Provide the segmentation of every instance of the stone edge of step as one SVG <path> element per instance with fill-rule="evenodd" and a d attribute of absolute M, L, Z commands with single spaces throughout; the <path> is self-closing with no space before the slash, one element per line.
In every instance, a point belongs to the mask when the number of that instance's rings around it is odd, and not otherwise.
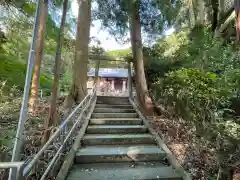
<path fill-rule="evenodd" d="M 74 165 L 72 170 L 69 174 L 67 180 L 75 180 L 81 178 L 90 180 L 105 179 L 113 179 L 117 180 L 128 179 L 136 179 L 140 180 L 149 179 L 157 179 L 161 180 L 162 179 L 167 180 L 165 179 L 172 180 L 182 180 L 182 179 L 176 172 L 172 167 L 167 167 L 157 162 L 147 163 L 149 162 L 138 162 L 134 163 L 130 162 L 127 162 L 123 163 L 102 163 L 99 167 L 99 163 L 79 164 Z M 151 173 L 141 175 L 139 172 L 146 172 L 148 171 L 152 172 Z"/>

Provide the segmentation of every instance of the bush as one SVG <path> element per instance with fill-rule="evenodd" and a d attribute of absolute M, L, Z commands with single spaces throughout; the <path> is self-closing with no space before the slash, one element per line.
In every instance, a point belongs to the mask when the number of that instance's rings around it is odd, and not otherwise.
<path fill-rule="evenodd" d="M 226 71 L 222 77 L 222 82 L 221 82 L 224 87 L 229 93 L 227 97 L 226 98 L 231 102 L 230 107 L 234 112 L 234 114 L 237 118 L 238 117 L 240 116 L 240 69 L 231 69 L 227 71 Z"/>
<path fill-rule="evenodd" d="M 209 72 L 206 73 L 198 69 L 190 68 L 188 69 L 184 68 L 179 70 L 173 71 L 167 74 L 165 78 L 157 84 L 153 85 L 153 89 L 155 96 L 162 99 L 165 105 L 173 107 L 178 116 L 181 116 L 183 119 L 191 121 L 199 122 L 216 121 L 216 113 L 219 109 L 219 107 L 225 107 L 229 105 L 229 101 L 223 97 L 227 96 L 225 89 L 219 88 L 220 86 L 221 78 L 217 77 L 217 75 Z"/>
<path fill-rule="evenodd" d="M 234 103 L 239 102 L 240 90 L 239 82 L 240 74 L 240 70 L 233 70 L 229 71 L 223 76 L 217 76 L 216 74 L 209 72 L 205 72 L 195 68 L 184 68 L 168 73 L 165 78 L 156 83 L 152 87 L 154 97 L 167 107 L 171 112 L 173 114 L 193 124 L 196 129 L 196 136 L 199 137 L 200 141 L 216 152 L 217 161 L 220 167 L 224 169 L 223 173 L 228 172 L 237 167 L 234 164 L 239 163 L 240 145 L 240 123 L 238 118 L 229 116 L 229 112 L 232 112 L 231 107 L 233 107 Z M 234 106 L 239 109 L 239 106 Z"/>

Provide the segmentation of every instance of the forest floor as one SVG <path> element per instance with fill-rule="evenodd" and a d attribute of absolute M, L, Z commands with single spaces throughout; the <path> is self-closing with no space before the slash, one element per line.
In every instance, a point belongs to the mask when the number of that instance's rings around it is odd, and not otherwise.
<path fill-rule="evenodd" d="M 192 175 L 192 180 L 215 180 L 218 173 L 218 166 L 216 162 L 216 158 L 215 156 L 214 149 L 210 149 L 202 143 L 200 145 L 199 141 L 194 134 L 194 127 L 179 120 L 175 120 L 168 118 L 156 117 L 150 120 L 153 127 L 157 132 L 163 139 L 169 148 L 175 156 L 180 164 Z"/>
<path fill-rule="evenodd" d="M 39 101 L 38 109 L 34 115 L 28 114 L 28 118 L 25 124 L 25 128 L 24 135 L 25 139 L 24 144 L 23 151 L 21 155 L 21 159 L 25 161 L 32 157 L 32 156 L 38 152 L 41 147 L 41 140 L 44 130 L 44 120 L 47 116 L 49 111 L 49 104 L 47 99 L 43 99 Z M 14 111 L 7 111 L 7 109 L 1 112 L 0 117 L 0 161 L 5 162 L 10 161 L 11 159 L 12 152 L 14 140 L 16 133 L 17 125 L 19 116 L 19 112 L 21 104 L 21 97 L 19 100 L 14 103 L 14 108 L 11 105 L 11 109 L 14 109 Z M 63 119 L 63 110 L 60 108 L 62 107 L 64 98 L 60 98 L 58 101 L 59 109 L 59 119 Z M 6 180 L 8 176 L 8 171 L 0 170 L 0 180 Z M 0 108 L 3 109 L 5 108 Z"/>

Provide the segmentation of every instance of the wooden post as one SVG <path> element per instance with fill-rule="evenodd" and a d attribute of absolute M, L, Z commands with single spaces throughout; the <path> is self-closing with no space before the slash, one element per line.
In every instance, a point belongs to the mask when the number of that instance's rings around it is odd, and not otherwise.
<path fill-rule="evenodd" d="M 99 71 L 100 64 L 100 60 L 101 59 L 97 60 L 95 68 L 95 73 L 94 84 L 98 83 Z"/>
<path fill-rule="evenodd" d="M 113 92 L 115 89 L 115 83 L 113 78 L 111 82 L 111 88 Z"/>
<path fill-rule="evenodd" d="M 131 68 L 132 70 L 131 66 L 131 62 L 129 60 L 128 65 L 128 87 L 129 97 L 132 98 L 132 79 Z"/>
<path fill-rule="evenodd" d="M 125 78 L 122 82 L 122 92 L 124 93 L 126 90 L 126 82 Z"/>
<path fill-rule="evenodd" d="M 96 93 L 98 93 L 99 87 L 98 88 L 99 84 L 99 70 L 100 64 L 100 60 L 99 58 L 96 62 L 95 70 L 94 85 L 92 86 L 96 85 Z"/>
<path fill-rule="evenodd" d="M 104 82 L 103 80 L 104 84 L 104 95 L 105 97 L 107 95 L 107 91 L 108 87 L 107 89 L 108 83 L 107 82 L 107 78 L 104 78 Z"/>

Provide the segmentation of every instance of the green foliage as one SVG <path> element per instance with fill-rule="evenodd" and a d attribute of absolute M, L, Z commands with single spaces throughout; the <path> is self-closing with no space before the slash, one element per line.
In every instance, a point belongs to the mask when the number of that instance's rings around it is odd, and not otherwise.
<path fill-rule="evenodd" d="M 24 64 L 18 61 L 11 60 L 7 59 L 9 60 L 1 60 L 0 63 L 0 81 L 2 82 L 6 81 L 6 85 L 4 89 L 7 92 L 9 92 L 13 86 L 16 86 L 17 89 L 21 91 L 23 91 L 24 87 L 26 71 L 26 64 Z M 45 75 L 41 75 L 40 80 L 40 88 L 43 90 L 44 94 L 45 92 L 48 96 L 51 91 L 52 79 L 48 77 Z"/>
<path fill-rule="evenodd" d="M 230 91 L 232 95 L 231 99 L 232 98 L 240 99 L 238 98 L 240 98 L 239 94 L 240 96 L 240 69 L 234 69 L 227 71 L 224 75 L 224 79 L 223 79 L 225 83 L 226 84 L 230 87 L 231 87 Z"/>
<path fill-rule="evenodd" d="M 219 107 L 226 107 L 229 103 L 227 98 L 225 98 L 228 94 L 225 93 L 224 89 L 220 88 L 220 84 L 221 80 L 217 75 L 210 72 L 205 72 L 195 68 L 190 68 L 188 69 L 184 68 L 168 73 L 166 76 L 160 83 L 160 94 L 158 96 L 164 97 L 164 104 L 170 105 L 174 108 L 178 115 L 183 117 L 186 120 L 199 122 L 203 123 L 216 120 L 216 117 L 214 116 L 214 112 L 217 112 Z"/>
<path fill-rule="evenodd" d="M 130 48 L 126 48 L 128 49 L 118 49 L 120 50 L 116 49 L 118 50 L 113 50 L 106 52 L 107 54 L 108 55 L 116 57 L 125 57 L 131 55 L 132 53 Z"/>
<path fill-rule="evenodd" d="M 185 65 L 187 61 L 186 58 L 188 55 L 185 53 L 183 54 L 179 52 L 184 48 L 181 47 L 186 46 L 184 45 L 188 43 L 187 32 L 183 31 L 177 34 L 173 34 L 160 39 L 150 48 L 148 48 L 144 47 L 143 50 L 145 62 L 145 72 L 149 84 L 153 83 L 159 79 L 160 77 L 163 78 L 166 73 L 173 70 L 181 67 Z M 185 56 L 182 59 L 181 56 Z"/>
<path fill-rule="evenodd" d="M 229 72 L 222 76 L 219 76 L 211 72 L 206 72 L 197 68 L 184 68 L 176 70 L 167 73 L 165 78 L 161 79 L 150 87 L 152 88 L 153 95 L 157 101 L 163 105 L 176 117 L 180 117 L 184 120 L 194 125 L 196 129 L 196 135 L 201 143 L 201 141 L 210 148 L 214 148 L 217 158 L 216 160 L 221 167 L 227 167 L 231 164 L 234 164 L 239 161 L 240 147 L 239 148 L 240 140 L 240 132 L 239 113 L 239 101 L 240 90 L 239 81 L 239 69 Z"/>
<path fill-rule="evenodd" d="M 40 89 L 42 89 L 45 96 L 50 96 L 51 92 L 52 84 L 53 79 L 48 77 L 49 76 L 43 75 L 41 75 L 40 78 Z"/>
<path fill-rule="evenodd" d="M 22 101 L 22 97 L 25 81 L 27 63 L 29 52 L 29 48 L 32 38 L 33 22 L 36 9 L 36 1 L 14 0 L 5 0 L 0 2 L 1 8 L 1 13 L 0 17 L 1 21 L 0 36 L 0 125 L 0 161 L 9 161 L 14 141 L 19 114 Z M 54 65 L 56 49 L 56 42 L 59 31 L 59 24 L 61 16 L 62 0 L 55 0 L 50 3 L 47 21 L 45 37 L 43 54 L 40 79 L 39 91 L 42 90 L 43 96 L 50 96 L 52 88 L 53 65 Z M 62 57 L 63 65 L 61 70 L 61 74 L 65 74 L 66 69 L 68 70 L 69 64 L 71 65 L 73 57 L 74 45 L 75 41 L 68 36 L 70 35 L 64 35 L 64 40 L 62 52 Z M 26 121 L 26 131 L 28 131 L 28 123 L 31 131 L 34 125 L 32 119 L 28 119 L 31 121 Z M 42 124 L 38 118 L 35 122 L 39 128 L 39 123 Z M 67 85 L 67 81 L 63 83 Z"/>
<path fill-rule="evenodd" d="M 4 7 L 9 9 L 10 11 L 12 7 L 16 8 L 17 10 L 26 14 L 27 15 L 33 15 L 33 14 L 35 11 L 35 3 L 32 2 L 28 0 L 24 0 L 20 1 L 16 0 L 4 0 L 0 2 L 0 6 L 1 5 Z"/>
<path fill-rule="evenodd" d="M 32 37 L 33 20 L 34 18 L 36 7 L 36 3 L 28 1 L 23 1 L 27 3 L 20 3 L 13 1 L 11 2 L 16 3 L 16 5 L 21 8 L 13 9 L 15 13 L 19 14 L 19 17 L 12 15 L 11 10 L 6 11 L 6 14 L 2 14 L 1 18 L 4 20 L 3 22 L 5 29 L 6 27 L 5 39 L 3 43 L 1 43 L 0 76 L 1 74 L 0 80 L 6 81 L 5 89 L 10 89 L 13 85 L 22 91 L 24 85 L 26 69 L 26 65 L 28 58 L 30 42 Z M 46 29 L 43 55 L 41 68 L 40 85 L 39 89 L 43 90 L 44 95 L 50 95 L 52 82 L 55 57 L 56 46 L 57 36 L 59 32 L 59 27 L 58 27 L 60 19 L 62 4 L 62 0 L 56 0 L 53 2 L 53 6 L 49 6 L 48 16 L 47 18 Z M 72 63 L 74 51 L 74 47 L 75 41 L 67 35 L 65 35 L 62 52 L 62 64 L 61 73 L 64 77 L 66 71 L 72 71 L 69 67 Z M 12 8 L 13 4 L 7 4 Z M 68 79 L 68 75 L 65 79 Z"/>
<path fill-rule="evenodd" d="M 6 81 L 6 85 L 7 83 L 8 87 L 16 86 L 20 89 L 18 90 L 23 90 L 24 86 L 25 76 L 26 71 L 25 64 L 12 60 L 1 60 L 0 63 L 0 81 Z"/>
<path fill-rule="evenodd" d="M 154 73 L 160 74 L 161 76 L 169 71 L 169 70 L 181 67 L 198 68 L 206 72 L 212 72 L 218 75 L 223 75 L 229 71 L 240 68 L 240 65 L 238 48 L 231 44 L 226 44 L 219 41 L 212 37 L 211 33 L 209 33 L 207 29 L 197 29 L 197 28 L 190 31 L 186 30 L 180 32 L 163 38 L 157 41 L 157 43 L 152 47 L 148 53 L 146 71 L 151 73 L 150 76 L 155 77 Z M 156 72 L 158 68 L 160 71 Z M 169 68 L 164 68 L 167 66 Z"/>
<path fill-rule="evenodd" d="M 20 91 L 16 88 L 18 87 L 14 86 L 11 87 L 5 83 L 7 82 L 5 81 L 0 80 L 0 121 L 1 125 L 0 130 L 0 147 L 1 153 L 5 152 L 7 151 L 9 147 L 12 147 L 16 128 L 16 121 L 19 115 L 19 109 L 21 101 L 21 98 L 19 98 L 20 94 Z M 9 156 L 8 158 L 7 153 L 6 154 L 6 156 L 0 158 L 1 161 L 8 161 Z M 8 125 L 7 129 L 6 125 Z M 8 91 L 5 90 L 8 89 Z"/>
<path fill-rule="evenodd" d="M 155 82 L 158 81 L 159 78 L 163 78 L 165 75 L 167 73 L 175 69 L 182 67 L 183 63 L 183 62 L 177 60 L 175 61 L 165 60 L 167 59 L 163 58 L 152 57 L 151 60 L 146 62 L 145 69 L 145 73 L 147 80 L 149 84 L 150 85 Z"/>
<path fill-rule="evenodd" d="M 141 22 L 143 32 L 147 32 L 146 35 L 149 36 L 161 33 L 167 28 L 172 26 L 176 20 L 178 12 L 179 12 L 180 8 L 181 1 L 173 0 L 174 1 L 162 0 L 158 1 L 154 0 L 138 0 L 135 2 L 139 4 L 140 24 Z M 132 6 L 135 1 L 123 0 L 119 1 L 105 0 L 95 0 L 96 4 L 97 4 L 93 10 L 93 14 L 94 20 L 100 20 L 104 28 L 110 32 L 117 40 L 126 41 L 130 40 L 126 38 L 129 27 L 129 15 L 131 14 Z"/>
<path fill-rule="evenodd" d="M 46 26 L 46 31 L 47 39 L 51 39 L 50 40 L 52 39 L 56 42 L 58 35 L 60 31 L 59 27 L 57 26 L 55 21 L 53 19 L 51 14 L 48 14 Z"/>
<path fill-rule="evenodd" d="M 21 6 L 23 7 L 21 7 L 23 11 L 29 15 L 34 15 L 36 10 L 36 7 L 35 3 L 31 2 L 26 2 L 26 3 Z"/>
<path fill-rule="evenodd" d="M 126 35 L 126 31 L 128 28 L 127 24 L 128 22 L 128 18 L 127 13 L 129 5 L 130 4 L 126 1 L 118 1 L 120 2 L 114 1 L 115 2 L 108 0 L 97 0 L 96 3 L 98 4 L 97 8 L 93 10 L 95 20 L 101 20 L 102 23 L 105 28 L 109 30 L 109 32 L 115 35 L 119 33 L 121 35 Z"/>
<path fill-rule="evenodd" d="M 65 71 L 62 78 L 60 82 L 60 90 L 63 92 L 68 92 L 70 90 L 72 82 L 72 71 Z"/>
<path fill-rule="evenodd" d="M 220 41 L 212 37 L 207 28 L 196 28 L 189 31 L 185 30 L 159 39 L 149 50 L 145 51 L 146 64 L 145 69 L 149 84 L 150 89 L 156 102 L 164 106 L 173 116 L 180 117 L 189 123 L 193 124 L 196 129 L 195 135 L 199 138 L 199 143 L 203 142 L 207 147 L 215 149 L 216 160 L 219 165 L 224 168 L 239 161 L 240 127 L 239 119 L 240 113 L 240 72 L 239 47 L 233 44 Z"/>
<path fill-rule="evenodd" d="M 166 37 L 159 40 L 150 50 L 148 56 L 149 58 L 146 67 L 146 73 L 149 81 L 153 83 L 152 88 L 158 88 L 154 91 L 159 93 L 156 97 L 167 100 L 166 104 L 173 106 L 178 114 L 189 120 L 204 122 L 206 120 L 210 122 L 216 118 L 215 114 L 225 109 L 233 108 L 236 112 L 236 106 L 239 96 L 239 73 L 240 65 L 238 59 L 238 54 L 237 47 L 231 44 L 223 44 L 212 37 L 210 33 L 205 29 L 200 29 L 196 28 L 190 31 L 183 31 Z M 183 69 L 177 70 L 182 67 L 186 67 Z"/>
<path fill-rule="evenodd" d="M 199 29 L 194 29 L 188 34 L 189 40 L 188 42 L 183 44 L 183 45 L 179 50 L 175 52 L 176 56 L 177 56 L 182 59 L 184 58 L 185 60 L 189 65 L 190 66 L 199 68 L 208 71 L 214 72 L 218 74 L 220 74 L 224 73 L 224 72 L 234 68 L 240 68 L 240 65 L 238 60 L 237 60 L 239 55 L 238 54 L 234 45 L 230 44 L 223 44 L 219 41 L 212 37 L 212 34 L 207 31 L 207 29 L 197 30 Z"/>

